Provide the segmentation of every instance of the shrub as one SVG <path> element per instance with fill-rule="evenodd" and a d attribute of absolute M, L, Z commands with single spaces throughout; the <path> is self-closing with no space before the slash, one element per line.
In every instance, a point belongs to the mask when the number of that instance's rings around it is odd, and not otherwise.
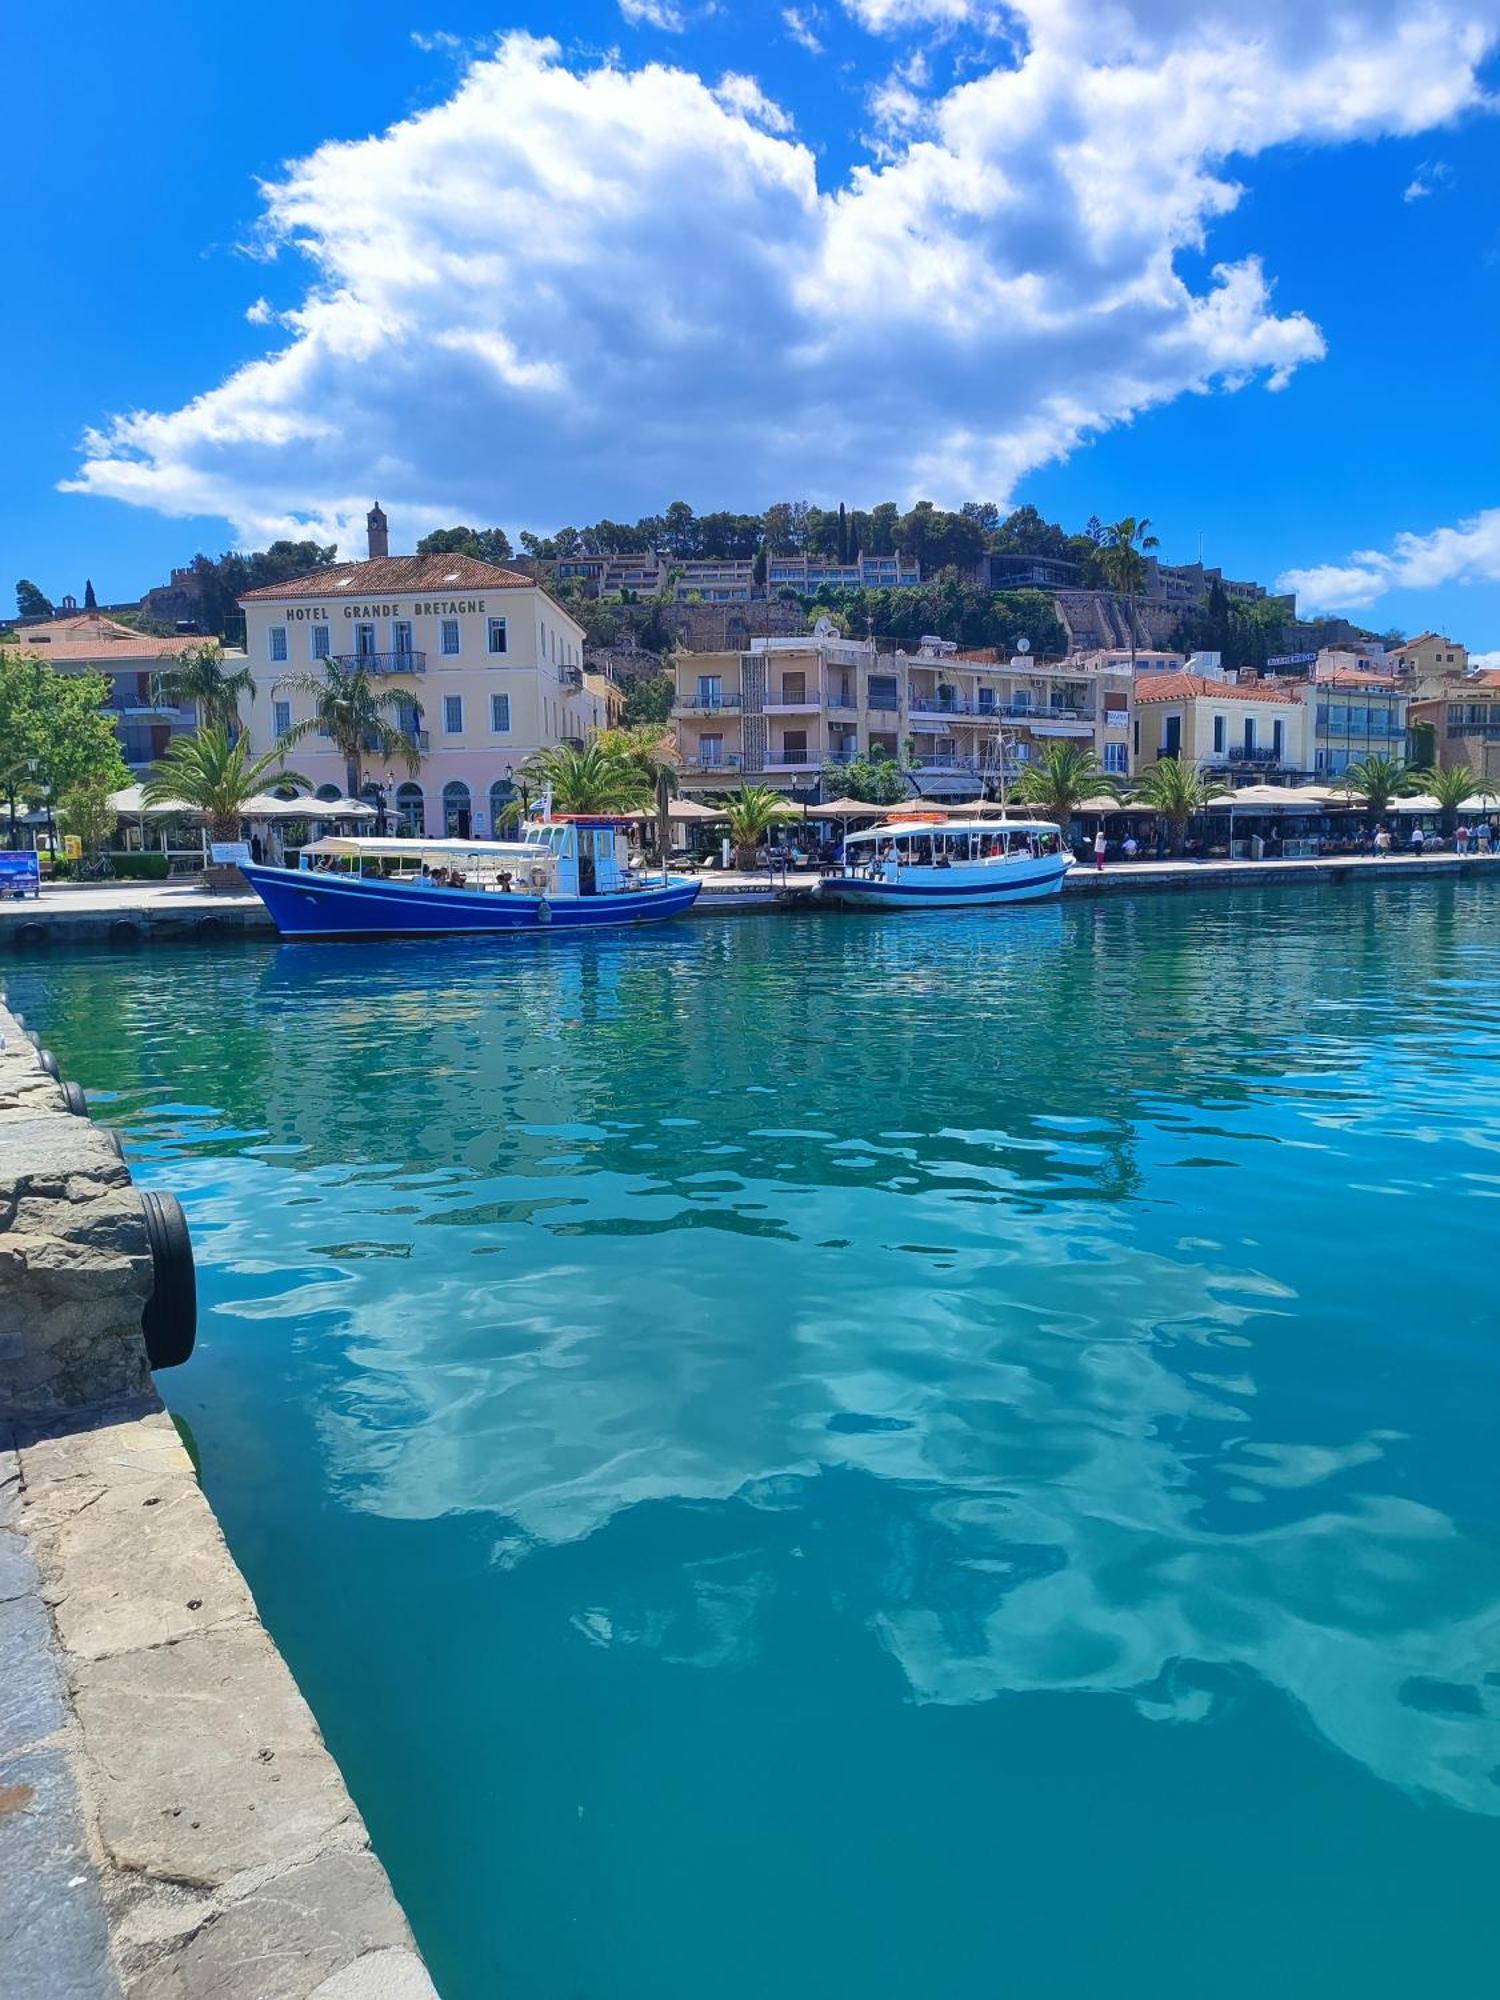
<path fill-rule="evenodd" d="M 125 880 L 166 880 L 169 873 L 169 857 L 160 853 L 131 852 L 111 852 L 109 858 L 115 878 Z"/>

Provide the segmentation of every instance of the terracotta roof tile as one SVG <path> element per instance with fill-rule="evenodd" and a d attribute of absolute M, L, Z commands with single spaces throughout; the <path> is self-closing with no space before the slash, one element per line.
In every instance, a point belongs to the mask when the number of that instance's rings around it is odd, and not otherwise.
<path fill-rule="evenodd" d="M 1383 690 L 1394 691 L 1398 685 L 1391 676 L 1351 669 L 1336 669 L 1331 673 L 1319 677 L 1314 685 L 1359 688 L 1377 691 Z"/>
<path fill-rule="evenodd" d="M 1138 676 L 1134 684 L 1135 702 L 1180 701 L 1206 695 L 1216 699 L 1263 701 L 1287 703 L 1298 699 L 1288 686 L 1272 687 L 1216 681 L 1205 676 L 1180 672 L 1166 672 Z"/>
<path fill-rule="evenodd" d="M 159 637 L 135 634 L 128 639 L 116 639 L 106 635 L 98 639 L 55 641 L 32 645 L 37 657 L 57 664 L 151 662 L 161 661 L 164 655 L 174 655 L 205 643 L 203 636 Z M 16 650 L 26 651 L 29 642 L 24 632 L 16 643 Z M 232 659 L 243 656 L 226 648 L 227 656 Z"/>
<path fill-rule="evenodd" d="M 466 555 L 436 554 L 377 558 L 348 563 L 336 563 L 308 574 L 246 592 L 240 603 L 295 599 L 313 596 L 340 595 L 354 599 L 430 592 L 436 594 L 455 590 L 535 588 L 534 579 L 516 571 L 491 565 Z"/>

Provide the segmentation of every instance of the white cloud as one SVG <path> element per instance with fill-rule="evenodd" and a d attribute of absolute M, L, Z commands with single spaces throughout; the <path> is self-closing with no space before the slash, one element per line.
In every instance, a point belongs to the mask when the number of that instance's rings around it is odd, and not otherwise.
<path fill-rule="evenodd" d="M 1439 188 L 1451 184 L 1453 180 L 1452 170 L 1445 162 L 1438 160 L 1421 164 L 1412 180 L 1403 191 L 1403 201 L 1409 203 L 1428 197 Z"/>
<path fill-rule="evenodd" d="M 919 69 L 895 73 L 911 104 L 891 104 L 885 156 L 820 189 L 815 158 L 752 79 L 725 78 L 716 90 L 683 67 L 567 63 L 555 43 L 515 33 L 469 63 L 449 99 L 365 140 L 327 143 L 267 187 L 263 243 L 313 274 L 283 347 L 174 410 L 126 414 L 87 436 L 75 489 L 181 514 L 224 515 L 250 540 L 302 528 L 342 538 L 378 490 L 401 541 L 441 520 L 482 516 L 512 526 L 644 509 L 668 493 L 753 504 L 779 492 L 1005 497 L 1023 475 L 1097 433 L 1185 394 L 1284 382 L 1324 344 L 1294 301 L 1279 310 L 1261 260 L 1246 256 L 1191 284 L 1177 267 L 1240 197 L 1223 164 L 1275 145 L 1331 143 L 1425 129 L 1481 101 L 1474 70 L 1493 40 L 1500 1 L 1382 0 L 1336 19 L 1266 0 L 1248 26 L 1233 0 L 1148 0 L 1101 15 L 1070 0 L 1020 0 L 1025 54 L 936 96 Z"/>
<path fill-rule="evenodd" d="M 619 0 L 620 11 L 627 24 L 634 26 L 649 26 L 665 32 L 682 33 L 686 24 L 682 11 L 669 0 Z"/>
<path fill-rule="evenodd" d="M 728 71 L 721 79 L 713 94 L 723 106 L 772 132 L 785 134 L 792 130 L 795 122 L 789 112 L 766 96 L 756 78 Z"/>
<path fill-rule="evenodd" d="M 823 47 L 817 31 L 820 21 L 817 11 L 811 8 L 788 7 L 782 11 L 782 20 L 791 38 L 808 52 L 815 55 L 822 53 Z"/>
<path fill-rule="evenodd" d="M 1428 589 L 1455 583 L 1500 582 L 1500 508 L 1496 506 L 1459 522 L 1424 534 L 1404 532 L 1396 536 L 1388 551 L 1356 551 L 1345 564 L 1331 564 L 1287 571 L 1279 581 L 1279 588 L 1297 591 L 1300 604 L 1315 611 L 1359 608 L 1396 589 Z"/>
<path fill-rule="evenodd" d="M 1469 666 L 1476 671 L 1500 669 L 1500 649 L 1469 654 Z"/>
<path fill-rule="evenodd" d="M 262 326 L 274 323 L 276 314 L 269 302 L 263 295 L 255 299 L 250 306 L 246 308 L 244 318 L 252 325 Z"/>
<path fill-rule="evenodd" d="M 977 0 L 842 0 L 847 12 L 862 26 L 872 33 L 882 35 L 932 29 L 951 29 L 967 26 L 988 30 L 997 25 L 998 10 Z"/>

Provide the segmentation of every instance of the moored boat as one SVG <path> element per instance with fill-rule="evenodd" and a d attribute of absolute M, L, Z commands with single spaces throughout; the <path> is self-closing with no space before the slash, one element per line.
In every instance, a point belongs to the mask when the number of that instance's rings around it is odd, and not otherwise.
<path fill-rule="evenodd" d="M 842 871 L 819 884 L 818 895 L 849 907 L 912 910 L 971 907 L 1038 900 L 1058 894 L 1073 859 L 1053 822 L 1038 820 L 969 819 L 913 809 L 879 827 L 846 836 Z"/>
<path fill-rule="evenodd" d="M 326 838 L 302 849 L 296 869 L 243 863 L 240 870 L 266 906 L 284 938 L 322 941 L 602 927 L 663 921 L 690 910 L 702 885 L 694 878 L 632 874 L 628 864 L 628 822 L 609 816 L 567 815 L 528 825 L 523 839 L 511 842 L 405 839 Z"/>

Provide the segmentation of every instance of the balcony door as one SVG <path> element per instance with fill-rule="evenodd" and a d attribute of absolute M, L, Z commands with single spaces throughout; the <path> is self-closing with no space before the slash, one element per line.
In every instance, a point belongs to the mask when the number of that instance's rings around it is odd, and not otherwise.
<path fill-rule="evenodd" d="M 375 657 L 378 649 L 376 629 L 373 624 L 360 623 L 355 625 L 355 649 L 356 657 L 362 659 L 370 659 Z"/>

